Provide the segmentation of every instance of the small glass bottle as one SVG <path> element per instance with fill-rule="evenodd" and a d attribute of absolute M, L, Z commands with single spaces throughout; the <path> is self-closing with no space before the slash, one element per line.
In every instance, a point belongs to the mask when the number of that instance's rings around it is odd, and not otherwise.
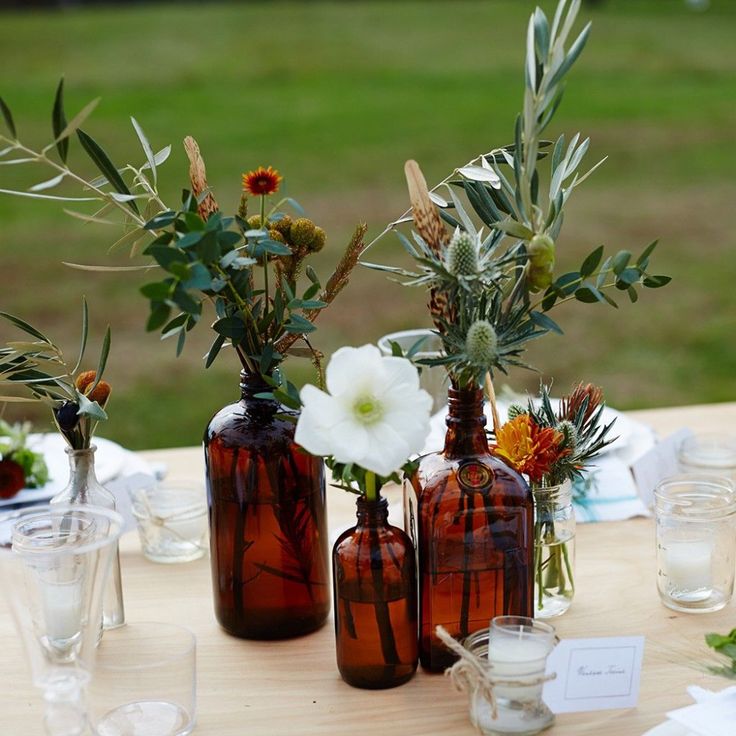
<path fill-rule="evenodd" d="M 571 605 L 575 588 L 574 576 L 576 523 L 572 501 L 572 484 L 569 480 L 560 485 L 532 488 L 535 502 L 534 604 L 535 618 L 551 618 L 565 613 Z"/>
<path fill-rule="evenodd" d="M 333 547 L 333 575 L 337 664 L 342 678 L 351 686 L 369 689 L 383 689 L 400 685 L 410 680 L 417 668 L 417 606 L 415 553 L 409 538 L 404 532 L 388 523 L 387 501 L 382 498 L 370 501 L 361 496 L 357 501 L 357 525 L 342 533 Z"/>
<path fill-rule="evenodd" d="M 685 474 L 664 479 L 655 489 L 656 539 L 657 553 L 657 586 L 662 603 L 671 609 L 682 612 L 701 613 L 716 611 L 726 606 L 733 594 L 736 563 L 736 493 L 730 479 L 708 475 Z"/>
<path fill-rule="evenodd" d="M 94 445 L 84 449 L 65 448 L 69 459 L 70 475 L 67 487 L 52 499 L 51 504 L 91 505 L 115 511 L 116 507 L 114 495 L 100 484 L 96 476 L 94 458 L 96 449 Z M 124 625 L 125 620 L 119 549 L 116 542 L 109 576 L 103 599 L 103 629 L 111 629 Z"/>
<path fill-rule="evenodd" d="M 319 628 L 326 622 L 330 606 L 324 465 L 322 459 L 308 454 L 294 442 L 295 423 L 283 415 L 290 412 L 274 400 L 256 396 L 271 390 L 261 377 L 243 373 L 241 377 L 241 400 L 217 412 L 207 427 L 204 439 L 210 526 L 210 543 L 215 612 L 220 625 L 231 635 L 249 639 L 280 639 L 303 635 Z"/>
<path fill-rule="evenodd" d="M 437 672 L 448 667 L 457 659 L 435 635 L 436 626 L 441 624 L 451 636 L 459 639 L 488 626 L 488 621 L 499 615 L 533 615 L 534 510 L 532 493 L 523 478 L 490 452 L 486 435 L 482 389 L 452 387 L 449 392 L 447 430 L 444 451 L 423 456 L 411 481 L 404 484 L 405 527 L 410 533 L 418 554 L 420 623 L 420 660 L 424 668 Z"/>

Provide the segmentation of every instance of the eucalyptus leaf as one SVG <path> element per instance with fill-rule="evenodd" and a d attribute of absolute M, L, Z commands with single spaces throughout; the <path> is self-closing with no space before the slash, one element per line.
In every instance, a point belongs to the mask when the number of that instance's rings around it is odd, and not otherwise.
<path fill-rule="evenodd" d="M 36 199 L 76 202 L 99 201 L 99 197 L 72 197 L 33 193 L 35 192 L 29 192 L 0 189 L 0 194 L 5 194 Z"/>
<path fill-rule="evenodd" d="M 77 360 L 75 365 L 71 372 L 74 375 L 81 365 L 86 349 L 88 337 L 89 317 L 88 310 L 88 306 L 85 296 L 82 299 L 82 325 L 81 332 L 80 347 Z"/>
<path fill-rule="evenodd" d="M 31 192 L 36 192 L 45 190 L 53 188 L 58 185 L 63 181 L 66 176 L 66 172 L 62 172 L 62 173 L 48 180 L 39 183 L 30 187 L 29 190 Z"/>
<path fill-rule="evenodd" d="M 67 158 L 69 144 L 68 139 L 58 139 L 61 133 L 67 125 L 63 103 L 63 94 L 64 80 L 62 76 L 58 85 L 52 111 L 52 128 L 55 139 L 56 147 L 62 162 L 66 162 Z"/>
<path fill-rule="evenodd" d="M 496 189 L 500 189 L 501 185 L 501 180 L 499 176 L 494 170 L 479 166 L 469 165 L 460 168 L 458 171 L 462 176 L 472 181 L 485 182 L 489 184 Z"/>
<path fill-rule="evenodd" d="M 67 124 L 64 127 L 60 132 L 56 134 L 55 144 L 59 145 L 65 143 L 68 150 L 68 137 L 74 133 L 87 119 L 98 105 L 101 99 L 98 97 L 90 102 Z M 62 159 L 66 162 L 66 157 Z"/>
<path fill-rule="evenodd" d="M 155 157 L 151 146 L 146 136 L 141 127 L 134 117 L 131 117 L 131 122 L 138 137 L 152 173 L 154 183 L 157 183 L 157 173 Z"/>
<path fill-rule="evenodd" d="M 7 127 L 13 139 L 17 139 L 17 133 L 13 117 L 9 108 L 2 97 L 0 97 L 0 112 L 3 117 Z"/>
<path fill-rule="evenodd" d="M 107 177 L 110 183 L 118 194 L 130 195 L 131 193 L 118 171 L 105 152 L 93 138 L 92 138 L 81 129 L 76 131 L 81 144 L 84 149 L 103 175 Z M 139 209 L 134 201 L 129 201 L 128 206 L 132 209 L 134 213 L 139 214 Z"/>

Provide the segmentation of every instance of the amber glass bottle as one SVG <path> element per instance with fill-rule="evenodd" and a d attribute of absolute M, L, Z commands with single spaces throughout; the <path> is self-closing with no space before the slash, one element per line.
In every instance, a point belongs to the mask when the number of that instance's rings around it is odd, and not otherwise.
<path fill-rule="evenodd" d="M 522 477 L 490 453 L 485 431 L 482 390 L 463 390 L 453 387 L 449 393 L 446 441 L 443 452 L 424 455 L 411 482 L 405 482 L 405 506 L 406 526 L 417 549 L 419 574 L 420 658 L 423 668 L 436 671 L 451 665 L 455 658 L 435 636 L 435 627 L 440 623 L 452 635 L 460 639 L 489 625 L 491 618 L 500 615 L 533 616 L 533 586 L 534 514 L 532 493 Z"/>
<path fill-rule="evenodd" d="M 388 523 L 387 503 L 385 499 L 370 501 L 361 496 L 357 502 L 357 525 L 343 533 L 333 547 L 333 574 L 337 665 L 343 679 L 352 686 L 370 689 L 382 689 L 401 685 L 412 677 L 417 667 L 417 613 L 415 553 L 409 538 L 404 532 Z"/>
<path fill-rule="evenodd" d="M 286 410 L 273 400 L 256 398 L 256 394 L 269 391 L 262 379 L 241 375 L 241 400 L 223 409 L 212 418 L 204 436 L 211 537 L 211 557 L 215 610 L 218 621 L 227 632 L 238 637 L 256 639 L 278 639 L 301 635 L 319 628 L 326 620 L 330 606 L 324 470 L 322 460 L 309 455 L 293 443 L 294 423 L 282 417 Z"/>

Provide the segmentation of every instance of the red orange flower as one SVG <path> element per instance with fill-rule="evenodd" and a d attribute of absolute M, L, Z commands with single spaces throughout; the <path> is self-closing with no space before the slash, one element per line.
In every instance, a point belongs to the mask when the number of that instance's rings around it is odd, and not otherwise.
<path fill-rule="evenodd" d="M 257 170 L 244 173 L 242 179 L 243 189 L 254 196 L 272 194 L 277 192 L 283 179 L 280 175 L 278 171 L 269 166 L 267 169 L 261 166 Z"/>
<path fill-rule="evenodd" d="M 569 451 L 559 449 L 563 437 L 562 433 L 550 427 L 540 428 L 528 414 L 522 414 L 502 425 L 497 432 L 496 444 L 492 446 L 493 452 L 505 460 L 516 470 L 527 475 L 532 483 L 539 484 L 545 475 L 549 473 L 556 461 Z"/>

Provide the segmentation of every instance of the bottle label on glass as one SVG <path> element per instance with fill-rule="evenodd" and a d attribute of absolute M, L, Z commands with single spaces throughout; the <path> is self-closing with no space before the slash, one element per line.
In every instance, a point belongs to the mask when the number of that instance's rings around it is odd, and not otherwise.
<path fill-rule="evenodd" d="M 476 461 L 467 461 L 460 465 L 457 474 L 458 481 L 465 490 L 476 491 L 485 489 L 489 487 L 493 480 L 493 471 L 485 465 Z"/>

